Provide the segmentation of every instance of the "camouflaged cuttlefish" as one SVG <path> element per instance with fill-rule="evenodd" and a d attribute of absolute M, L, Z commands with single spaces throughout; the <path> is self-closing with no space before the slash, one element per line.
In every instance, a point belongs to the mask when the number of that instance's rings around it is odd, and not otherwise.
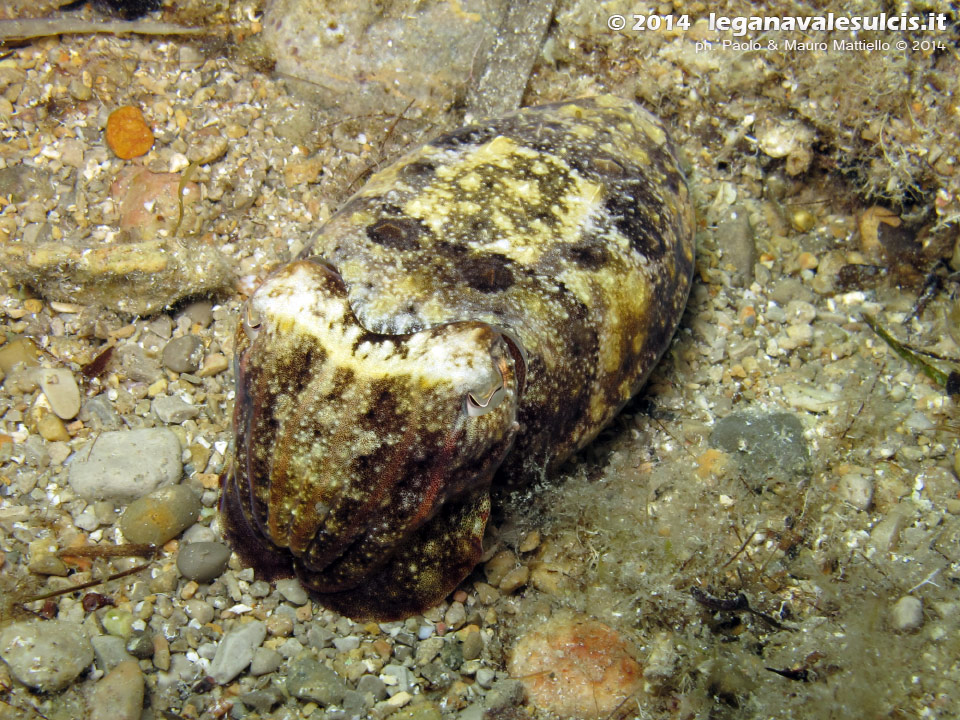
<path fill-rule="evenodd" d="M 669 343 L 686 303 L 694 265 L 693 212 L 685 181 L 662 123 L 631 101 L 602 96 L 530 108 L 438 137 L 377 174 L 321 227 L 311 248 L 265 281 L 249 301 L 237 341 L 236 460 L 222 487 L 222 524 L 234 549 L 267 580 L 294 574 L 321 603 L 352 617 L 399 618 L 425 610 L 447 595 L 477 564 L 490 507 L 490 482 L 543 475 L 592 440 L 641 386 Z"/>

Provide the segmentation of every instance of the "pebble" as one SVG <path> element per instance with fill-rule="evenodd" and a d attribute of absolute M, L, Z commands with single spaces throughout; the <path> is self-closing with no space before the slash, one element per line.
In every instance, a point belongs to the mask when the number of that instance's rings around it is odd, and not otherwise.
<path fill-rule="evenodd" d="M 484 572 L 490 585 L 495 587 L 499 585 L 508 572 L 516 568 L 518 564 L 517 556 L 510 550 L 503 550 L 494 555 L 484 566 Z"/>
<path fill-rule="evenodd" d="M 123 662 L 132 659 L 131 655 L 127 652 L 124 638 L 113 635 L 101 635 L 93 637 L 90 641 L 94 651 L 97 666 L 103 671 L 108 672 Z"/>
<path fill-rule="evenodd" d="M 48 538 L 31 541 L 28 547 L 29 561 L 28 568 L 32 573 L 46 575 L 66 576 L 68 572 L 66 565 L 56 554 L 58 549 L 56 542 Z"/>
<path fill-rule="evenodd" d="M 178 396 L 174 395 L 159 395 L 153 399 L 152 404 L 153 411 L 160 420 L 166 424 L 181 424 L 187 420 L 195 418 L 200 414 L 199 408 L 186 402 Z"/>
<path fill-rule="evenodd" d="M 140 109 L 132 106 L 124 106 L 112 111 L 108 118 L 105 135 L 106 143 L 117 156 L 122 159 L 132 159 L 146 154 L 151 148 L 154 142 L 154 136 Z"/>
<path fill-rule="evenodd" d="M 148 632 L 135 632 L 133 636 L 127 641 L 126 648 L 127 652 L 135 658 L 140 659 L 147 659 L 153 656 L 154 648 L 152 633 Z"/>
<path fill-rule="evenodd" d="M 202 367 L 197 372 L 197 376 L 201 378 L 211 377 L 225 370 L 229 367 L 229 361 L 227 357 L 221 353 L 213 353 L 205 359 Z"/>
<path fill-rule="evenodd" d="M 212 621 L 214 617 L 214 608 L 204 600 L 196 598 L 191 598 L 184 603 L 184 610 L 187 616 L 203 625 Z"/>
<path fill-rule="evenodd" d="M 0 371 L 4 375 L 9 375 L 16 366 L 26 367 L 34 367 L 38 365 L 38 352 L 36 347 L 30 339 L 21 337 L 10 341 L 0 347 Z"/>
<path fill-rule="evenodd" d="M 307 593 L 296 578 L 280 579 L 275 584 L 277 590 L 281 595 L 285 599 L 295 605 L 305 605 L 309 599 Z"/>
<path fill-rule="evenodd" d="M 194 542 L 181 546 L 177 558 L 177 567 L 183 577 L 203 583 L 211 581 L 220 576 L 225 570 L 230 557 L 231 551 L 229 547 L 219 542 Z"/>
<path fill-rule="evenodd" d="M 302 700 L 312 701 L 324 706 L 339 704 L 343 699 L 348 689 L 346 683 L 333 669 L 328 667 L 309 655 L 302 655 L 291 662 L 287 670 L 286 683 L 286 689 L 289 694 Z"/>
<path fill-rule="evenodd" d="M 120 520 L 120 527 L 128 542 L 162 545 L 182 532 L 196 522 L 201 508 L 200 499 L 190 488 L 182 485 L 175 485 L 162 488 L 132 502 L 123 513 Z"/>
<path fill-rule="evenodd" d="M 188 304 L 183 310 L 183 315 L 188 318 L 193 323 L 198 324 L 204 328 L 210 325 L 213 320 L 213 305 L 210 301 L 204 300 L 200 300 Z"/>
<path fill-rule="evenodd" d="M 716 241 L 722 253 L 722 264 L 731 268 L 731 282 L 738 287 L 748 286 L 754 280 L 754 267 L 757 261 L 757 252 L 754 232 L 749 222 L 747 210 L 743 206 L 735 205 L 727 210 L 722 218 L 718 221 L 716 229 Z"/>
<path fill-rule="evenodd" d="M 858 510 L 865 511 L 871 507 L 874 491 L 874 482 L 872 476 L 861 472 L 852 472 L 844 474 L 840 479 L 839 486 L 839 494 L 842 499 Z"/>
<path fill-rule="evenodd" d="M 81 405 L 81 399 L 80 392 L 72 372 L 62 368 L 44 369 L 40 371 L 38 381 L 50 404 L 51 408 L 57 417 L 66 420 L 74 418 L 79 412 Z"/>
<path fill-rule="evenodd" d="M 893 605 L 891 617 L 893 626 L 896 631 L 907 632 L 918 630 L 923 624 L 923 605 L 922 600 L 916 597 L 907 595 L 901 598 Z"/>
<path fill-rule="evenodd" d="M 211 663 L 208 674 L 216 680 L 218 684 L 224 684 L 229 682 L 242 672 L 252 661 L 255 651 L 262 643 L 266 636 L 266 627 L 264 623 L 256 619 L 236 626 L 229 631 L 219 643 L 216 654 Z"/>
<path fill-rule="evenodd" d="M 84 401 L 81 419 L 93 429 L 98 432 L 118 430 L 121 426 L 121 419 L 104 393 Z"/>
<path fill-rule="evenodd" d="M 70 440 L 70 436 L 61 419 L 56 415 L 52 413 L 46 413 L 40 417 L 37 423 L 37 430 L 44 439 L 50 442 L 66 442 Z"/>
<path fill-rule="evenodd" d="M 527 584 L 530 575 L 530 571 L 528 567 L 524 565 L 511 570 L 503 577 L 498 586 L 501 591 L 507 594 L 511 593 L 523 586 Z"/>
<path fill-rule="evenodd" d="M 810 454 L 802 423 L 795 414 L 783 412 L 765 414 L 734 413 L 716 422 L 709 444 L 724 451 L 737 460 L 740 471 L 749 483 L 762 483 L 768 480 L 796 483 L 798 476 L 808 475 Z"/>
<path fill-rule="evenodd" d="M 67 686 L 89 666 L 94 658 L 94 650 L 80 624 L 54 620 L 50 621 L 30 621 L 14 623 L 6 627 L 0 635 L 0 656 L 7 664 L 11 672 L 20 682 L 34 689 L 46 692 L 59 690 Z"/>
<path fill-rule="evenodd" d="M 284 657 L 275 650 L 260 646 L 255 651 L 250 666 L 250 674 L 254 676 L 264 675 L 275 671 L 280 665 Z"/>
<path fill-rule="evenodd" d="M 632 695 L 640 690 L 642 685 L 642 669 L 630 653 L 624 640 L 613 628 L 588 617 L 553 617 L 520 637 L 509 657 L 508 668 L 511 676 L 521 679 L 533 704 L 539 708 L 563 718 L 597 719 L 610 716 Z"/>
<path fill-rule="evenodd" d="M 89 720 L 139 720 L 143 709 L 144 693 L 144 678 L 137 661 L 132 659 L 120 663 L 96 684 L 91 698 Z"/>
<path fill-rule="evenodd" d="M 137 430 L 104 432 L 78 451 L 76 458 L 69 466 L 68 481 L 78 495 L 88 500 L 107 499 L 122 502 L 128 502 L 152 492 L 158 487 L 178 482 L 182 472 L 180 441 L 173 432 L 165 428 L 150 428 Z"/>
<path fill-rule="evenodd" d="M 121 608 L 109 608 L 103 615 L 101 621 L 104 629 L 111 635 L 125 639 L 131 637 L 133 630 L 132 625 L 134 621 L 132 614 L 128 611 Z"/>
<path fill-rule="evenodd" d="M 194 335 L 185 335 L 169 341 L 164 348 L 162 355 L 162 361 L 164 366 L 172 371 L 180 373 L 187 372 L 191 373 L 197 371 L 203 359 L 204 349 L 201 339 Z"/>
<path fill-rule="evenodd" d="M 488 688 L 491 686 L 496 676 L 494 669 L 483 667 L 477 670 L 476 677 L 477 682 L 481 687 Z"/>
<path fill-rule="evenodd" d="M 463 658 L 467 661 L 477 659 L 480 655 L 483 649 L 483 641 L 479 631 L 475 630 L 467 633 L 463 640 L 462 647 Z"/>
<path fill-rule="evenodd" d="M 386 686 L 382 680 L 375 675 L 367 674 L 361 677 L 357 682 L 357 691 L 365 695 L 370 694 L 375 702 L 383 700 L 387 697 L 387 691 Z"/>

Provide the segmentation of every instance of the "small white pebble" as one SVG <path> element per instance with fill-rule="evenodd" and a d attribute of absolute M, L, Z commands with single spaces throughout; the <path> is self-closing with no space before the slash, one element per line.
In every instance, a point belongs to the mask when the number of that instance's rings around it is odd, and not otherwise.
<path fill-rule="evenodd" d="M 858 510 L 863 511 L 868 510 L 872 502 L 874 490 L 874 484 L 872 476 L 857 472 L 852 472 L 844 475 L 840 478 L 839 491 L 841 498 Z"/>
<path fill-rule="evenodd" d="M 432 625 L 424 624 L 419 627 L 418 632 L 418 638 L 421 640 L 425 640 L 431 637 L 434 633 L 434 628 Z"/>
<path fill-rule="evenodd" d="M 892 609 L 892 623 L 895 629 L 899 631 L 911 631 L 919 629 L 923 623 L 923 605 L 921 599 L 909 595 L 901 598 L 895 603 Z"/>

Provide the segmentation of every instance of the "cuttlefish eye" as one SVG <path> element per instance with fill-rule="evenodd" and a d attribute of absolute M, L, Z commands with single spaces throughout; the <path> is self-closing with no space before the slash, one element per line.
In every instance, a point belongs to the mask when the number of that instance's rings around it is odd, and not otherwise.
<path fill-rule="evenodd" d="M 465 409 L 469 417 L 476 417 L 484 415 L 498 407 L 506 395 L 506 389 L 504 379 L 504 368 L 498 367 L 500 376 L 498 382 L 486 388 L 468 391 L 464 399 Z"/>
<path fill-rule="evenodd" d="M 247 301 L 243 314 L 242 326 L 245 333 L 251 341 L 255 339 L 262 323 L 262 318 L 259 311 L 253 306 L 252 302 Z"/>

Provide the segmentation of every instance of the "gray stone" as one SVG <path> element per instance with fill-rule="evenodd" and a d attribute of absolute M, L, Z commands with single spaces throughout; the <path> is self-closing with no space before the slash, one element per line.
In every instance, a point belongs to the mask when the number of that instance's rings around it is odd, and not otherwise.
<path fill-rule="evenodd" d="M 91 698 L 89 720 L 139 720 L 143 709 L 144 693 L 144 678 L 136 660 L 131 659 L 118 665 L 96 684 Z"/>
<path fill-rule="evenodd" d="M 106 394 L 100 394 L 85 401 L 82 406 L 81 419 L 96 431 L 107 431 L 118 430 L 121 426 L 121 421 Z"/>
<path fill-rule="evenodd" d="M 483 649 L 483 641 L 480 632 L 471 632 L 463 639 L 462 648 L 463 656 L 465 660 L 473 660 L 479 657 Z"/>
<path fill-rule="evenodd" d="M 297 579 L 293 578 L 277 580 L 276 585 L 277 591 L 288 601 L 296 605 L 303 605 L 307 603 L 309 598 L 306 592 Z"/>
<path fill-rule="evenodd" d="M 345 682 L 335 671 L 308 655 L 304 655 L 292 661 L 287 669 L 286 688 L 289 694 L 302 700 L 313 701 L 324 706 L 339 704 L 343 699 L 348 688 Z"/>
<path fill-rule="evenodd" d="M 189 304 L 183 310 L 183 315 L 188 318 L 193 323 L 206 327 L 213 321 L 213 307 L 210 301 L 201 300 Z"/>
<path fill-rule="evenodd" d="M 484 705 L 487 709 L 494 710 L 506 707 L 513 707 L 518 705 L 522 702 L 525 693 L 523 685 L 521 681 L 514 679 L 501 679 L 493 682 L 484 699 Z"/>
<path fill-rule="evenodd" d="M 357 636 L 348 636 L 344 637 L 338 637 L 334 638 L 333 643 L 338 652 L 345 653 L 358 648 L 360 644 L 360 638 Z"/>
<path fill-rule="evenodd" d="M 126 650 L 134 657 L 138 659 L 144 659 L 152 657 L 154 653 L 154 645 L 153 634 L 148 630 L 144 632 L 137 632 L 127 641 Z"/>
<path fill-rule="evenodd" d="M 264 647 L 260 647 L 255 650 L 250 666 L 250 673 L 255 676 L 259 676 L 273 672 L 279 667 L 283 659 L 282 655 L 275 650 Z"/>
<path fill-rule="evenodd" d="M 162 545 L 196 522 L 201 506 L 200 500 L 190 488 L 182 485 L 174 485 L 161 488 L 132 502 L 124 511 L 120 520 L 120 527 L 125 537 L 129 542 Z"/>
<path fill-rule="evenodd" d="M 262 714 L 266 713 L 283 700 L 281 692 L 273 688 L 267 688 L 265 689 L 246 693 L 240 696 L 241 701 L 246 705 Z"/>
<path fill-rule="evenodd" d="M 710 439 L 710 444 L 724 451 L 733 457 L 746 481 L 751 484 L 761 483 L 770 478 L 786 482 L 797 481 L 796 475 L 807 476 L 810 471 L 810 455 L 808 445 L 803 435 L 803 425 L 793 413 L 777 412 L 768 414 L 734 413 L 717 422 Z"/>
<path fill-rule="evenodd" d="M 194 372 L 199 368 L 203 358 L 204 352 L 202 341 L 196 335 L 185 335 L 169 341 L 164 348 L 162 356 L 163 366 L 175 372 Z"/>
<path fill-rule="evenodd" d="M 386 687 L 384 683 L 378 676 L 369 674 L 361 676 L 357 682 L 357 691 L 365 695 L 368 694 L 372 696 L 375 703 L 385 699 L 387 695 Z"/>
<path fill-rule="evenodd" d="M 400 113 L 413 98 L 421 112 L 430 117 L 449 105 L 460 89 L 469 86 L 477 55 L 488 56 L 508 4 L 499 0 L 462 0 L 454 5 L 442 0 L 405 1 L 392 4 L 389 12 L 379 11 L 374 6 L 341 0 L 305 2 L 301 0 L 272 0 L 266 5 L 263 39 L 279 73 L 308 81 L 321 105 L 337 107 L 341 114 L 356 115 L 371 112 Z M 536 30 L 525 27 L 524 31 L 536 35 Z M 278 134 L 291 135 L 278 127 Z M 360 85 L 365 92 L 355 92 Z"/>
<path fill-rule="evenodd" d="M 180 547 L 177 559 L 177 568 L 185 578 L 199 582 L 209 582 L 218 577 L 225 571 L 231 552 L 230 547 L 218 542 L 194 542 Z"/>
<path fill-rule="evenodd" d="M 143 496 L 162 486 L 178 482 L 182 471 L 180 443 L 176 435 L 165 427 L 126 431 L 104 432 L 82 447 L 69 465 L 68 478 L 70 485 L 78 495 L 88 500 L 106 499 L 127 502 Z"/>
<path fill-rule="evenodd" d="M 128 342 L 118 347 L 115 354 L 119 359 L 123 374 L 131 380 L 151 384 L 162 377 L 160 363 L 154 358 L 147 356 L 142 348 L 135 344 Z"/>
<path fill-rule="evenodd" d="M 89 666 L 94 658 L 94 651 L 81 625 L 63 621 L 29 621 L 10 624 L 0 634 L 0 656 L 8 665 L 12 674 L 23 684 L 41 691 L 57 691 L 67 686 Z"/>
<path fill-rule="evenodd" d="M 251 664 L 256 649 L 261 645 L 266 636 L 266 626 L 262 621 L 255 620 L 233 627 L 221 640 L 214 658 L 210 665 L 209 674 L 219 684 L 224 684 L 232 680 Z"/>
<path fill-rule="evenodd" d="M 185 613 L 192 619 L 194 619 L 202 625 L 212 621 L 214 614 L 214 608 L 201 598 L 195 597 L 186 601 L 184 608 Z"/>
<path fill-rule="evenodd" d="M 126 642 L 124 638 L 112 635 L 100 635 L 91 638 L 90 642 L 93 648 L 97 665 L 101 670 L 108 672 L 121 663 L 133 659 L 126 649 Z"/>
<path fill-rule="evenodd" d="M 485 667 L 480 667 L 477 671 L 475 676 L 478 684 L 484 688 L 489 688 L 493 682 L 496 674 L 493 669 Z"/>
<path fill-rule="evenodd" d="M 748 286 L 753 280 L 755 264 L 757 260 L 757 253 L 754 232 L 749 222 L 746 208 L 738 205 L 728 209 L 717 223 L 715 234 L 717 244 L 722 253 L 721 267 L 731 267 L 731 280 L 734 285 L 740 287 Z"/>
<path fill-rule="evenodd" d="M 330 647 L 332 643 L 334 636 L 332 631 L 313 622 L 307 632 L 307 641 L 312 648 L 319 650 Z"/>
<path fill-rule="evenodd" d="M 394 685 L 388 686 L 388 694 L 394 695 L 397 692 L 405 691 L 409 692 L 413 686 L 414 678 L 410 669 L 402 665 L 390 664 L 382 668 L 381 675 L 385 675 L 395 677 L 397 681 Z"/>
<path fill-rule="evenodd" d="M 199 408 L 186 402 L 178 396 L 164 395 L 159 395 L 153 399 L 152 406 L 153 411 L 162 422 L 166 424 L 180 424 L 189 419 L 192 419 L 198 416 L 200 412 Z"/>

